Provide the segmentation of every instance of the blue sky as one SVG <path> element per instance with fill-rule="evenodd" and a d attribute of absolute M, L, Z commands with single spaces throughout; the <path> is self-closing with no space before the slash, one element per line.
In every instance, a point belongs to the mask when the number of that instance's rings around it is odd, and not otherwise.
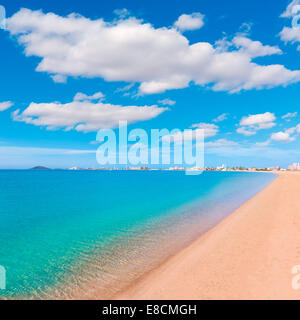
<path fill-rule="evenodd" d="M 166 128 L 171 129 L 203 128 L 207 131 L 205 165 L 214 166 L 224 163 L 230 166 L 242 165 L 263 167 L 279 165 L 285 167 L 293 162 L 300 161 L 300 125 L 298 100 L 300 85 L 299 45 L 300 39 L 300 28 L 292 28 L 292 20 L 300 6 L 300 1 L 189 1 L 43 1 L 2 1 L 0 3 L 6 8 L 7 20 L 7 30 L 0 30 L 1 51 L 0 96 L 0 168 L 25 168 L 37 165 L 43 165 L 52 167 L 97 166 L 94 151 L 98 148 L 94 143 L 98 128 L 115 128 L 117 119 L 127 118 L 131 128 L 156 129 Z"/>

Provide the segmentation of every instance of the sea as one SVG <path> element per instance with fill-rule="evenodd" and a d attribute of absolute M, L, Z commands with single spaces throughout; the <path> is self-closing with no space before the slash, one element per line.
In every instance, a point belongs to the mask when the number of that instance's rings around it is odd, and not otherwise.
<path fill-rule="evenodd" d="M 0 299 L 106 299 L 111 298 L 131 285 L 153 269 L 203 235 L 273 181 L 277 177 L 270 173 L 230 172 L 205 172 L 200 175 L 187 175 L 180 171 L 84 171 L 52 170 L 47 171 L 31 170 L 0 170 L 0 267 L 0 277 L 5 277 L 6 288 L 0 288 Z"/>

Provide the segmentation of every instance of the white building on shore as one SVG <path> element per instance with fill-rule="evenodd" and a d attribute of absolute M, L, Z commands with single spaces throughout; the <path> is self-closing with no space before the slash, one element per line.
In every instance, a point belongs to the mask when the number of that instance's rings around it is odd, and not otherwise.
<path fill-rule="evenodd" d="M 294 171 L 300 171 L 300 163 L 294 163 L 288 167 L 289 170 Z"/>
<path fill-rule="evenodd" d="M 226 165 L 224 164 L 221 165 L 223 166 L 219 166 L 215 169 L 221 171 L 226 171 L 227 169 Z"/>

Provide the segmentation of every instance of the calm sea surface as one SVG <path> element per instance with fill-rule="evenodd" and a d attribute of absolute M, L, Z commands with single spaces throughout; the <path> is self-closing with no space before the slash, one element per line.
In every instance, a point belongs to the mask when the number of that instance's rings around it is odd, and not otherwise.
<path fill-rule="evenodd" d="M 43 298 L 104 297 L 110 297 L 149 270 L 211 228 L 271 182 L 277 176 L 270 174 L 258 173 L 206 172 L 198 176 L 188 176 L 181 172 L 154 171 L 148 172 L 120 171 L 21 171 L 1 170 L 0 175 L 0 265 L 5 266 L 7 277 L 7 290 L 0 290 L 0 298 Z"/>

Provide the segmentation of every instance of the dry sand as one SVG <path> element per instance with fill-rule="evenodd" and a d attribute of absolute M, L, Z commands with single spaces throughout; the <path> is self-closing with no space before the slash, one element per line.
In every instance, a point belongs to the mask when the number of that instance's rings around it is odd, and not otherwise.
<path fill-rule="evenodd" d="M 292 267 L 300 264 L 300 174 L 291 172 L 279 174 L 278 178 L 262 191 L 198 240 L 149 273 L 124 292 L 115 298 L 120 299 L 300 299 L 300 290 L 292 290 L 292 280 L 294 276 L 291 271 Z"/>

